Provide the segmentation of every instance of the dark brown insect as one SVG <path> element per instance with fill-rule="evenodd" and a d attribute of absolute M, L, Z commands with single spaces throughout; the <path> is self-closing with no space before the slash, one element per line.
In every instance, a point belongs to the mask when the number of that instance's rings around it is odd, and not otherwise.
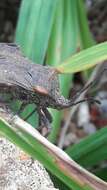
<path fill-rule="evenodd" d="M 58 110 L 72 106 L 80 102 L 74 102 L 75 98 L 80 94 L 78 94 L 71 100 L 65 99 L 60 93 L 58 75 L 55 69 L 51 67 L 47 66 L 43 66 L 38 64 L 33 64 L 28 58 L 24 57 L 19 49 L 19 47 L 14 44 L 10 44 L 2 43 L 0 45 L 0 93 L 9 94 L 11 94 L 12 99 L 15 100 L 20 100 L 22 101 L 22 105 L 20 111 L 26 106 L 24 105 L 35 103 L 37 107 L 37 111 L 39 114 L 41 121 L 41 123 L 46 125 L 48 121 L 51 122 L 52 120 L 51 116 L 47 109 L 47 108 L 51 108 L 58 109 Z"/>

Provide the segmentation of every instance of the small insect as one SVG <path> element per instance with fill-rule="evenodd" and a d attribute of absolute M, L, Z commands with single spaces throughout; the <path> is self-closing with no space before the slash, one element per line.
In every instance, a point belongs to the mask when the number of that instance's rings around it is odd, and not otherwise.
<path fill-rule="evenodd" d="M 38 112 L 41 123 L 42 126 L 47 125 L 47 123 L 51 123 L 52 122 L 52 118 L 47 108 L 53 108 L 58 110 L 62 109 L 67 108 L 81 102 L 75 102 L 75 100 L 80 94 L 80 93 L 75 96 L 75 97 L 71 99 L 67 99 L 61 95 L 60 94 L 59 82 L 58 78 L 58 74 L 54 68 L 37 64 L 33 64 L 29 59 L 23 56 L 18 46 L 14 44 L 10 44 L 2 43 L 0 45 L 0 93 L 8 94 L 11 95 L 12 99 L 15 100 L 20 100 L 22 101 L 22 105 L 20 109 L 20 111 L 22 111 L 26 105 L 30 104 L 35 103 L 37 111 Z"/>

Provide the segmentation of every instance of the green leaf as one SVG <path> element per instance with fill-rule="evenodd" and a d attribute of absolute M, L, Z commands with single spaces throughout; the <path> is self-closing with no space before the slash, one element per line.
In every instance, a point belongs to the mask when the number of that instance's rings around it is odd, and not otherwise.
<path fill-rule="evenodd" d="M 91 32 L 89 28 L 88 21 L 86 13 L 85 3 L 84 0 L 78 1 L 79 0 L 75 0 L 77 1 L 77 8 L 78 18 L 79 32 L 81 45 L 83 49 L 90 47 L 96 44 L 95 43 L 95 42 L 93 38 L 92 39 L 92 35 Z"/>
<path fill-rule="evenodd" d="M 17 145 L 30 155 L 35 159 L 37 159 L 51 172 L 55 175 L 61 180 L 69 187 L 74 190 L 94 190 L 94 186 L 96 189 L 101 190 L 101 189 L 106 190 L 107 186 L 107 184 L 102 181 L 101 180 L 90 173 L 89 173 L 74 162 L 62 151 L 53 145 L 49 142 L 43 137 L 33 128 L 28 124 L 16 116 L 15 115 L 12 119 L 12 115 L 6 115 L 6 112 L 3 117 L 15 127 L 13 127 L 4 120 L 5 119 L 0 119 L 0 132 L 13 142 L 13 143 Z M 80 180 L 82 179 L 83 181 Z"/>
<path fill-rule="evenodd" d="M 54 15 L 56 8 L 58 0 L 53 0 L 55 1 L 49 0 L 37 0 L 27 1 L 25 4 L 25 0 L 24 0 L 22 4 L 17 28 L 16 33 L 16 42 L 22 45 L 22 48 L 25 53 L 29 57 L 34 61 L 38 63 L 43 64 L 44 59 L 46 52 L 48 44 L 48 42 L 52 26 L 54 18 Z M 23 23 L 22 21 L 23 19 Z"/>
<path fill-rule="evenodd" d="M 80 46 L 80 50 L 81 48 L 84 49 L 88 48 L 96 44 L 91 33 L 89 26 L 88 18 L 86 12 L 86 2 L 83 0 L 79 1 L 77 0 L 77 8 L 78 18 L 79 32 Z M 87 81 L 91 73 L 92 69 L 88 69 L 90 70 L 87 70 L 83 72 L 84 78 L 86 78 Z"/>
<path fill-rule="evenodd" d="M 85 167 L 89 167 L 95 165 L 104 160 L 107 159 L 107 127 L 105 127 L 94 134 L 87 137 L 82 140 L 77 144 L 74 145 L 68 148 L 67 149 L 66 151 L 69 155 L 71 157 L 81 165 Z"/>
<path fill-rule="evenodd" d="M 15 39 L 17 43 L 18 41 L 18 45 L 19 43 L 23 48 L 24 44 L 24 36 L 26 32 L 26 28 L 29 18 L 32 6 L 34 0 L 26 1 L 27 0 L 22 0 L 19 13 L 18 21 L 17 25 Z"/>
<path fill-rule="evenodd" d="M 105 167 L 103 168 L 98 169 L 93 173 L 105 181 L 107 181 L 107 167 Z"/>
<path fill-rule="evenodd" d="M 51 34 L 48 47 L 47 54 L 47 61 L 46 59 L 47 64 L 54 66 L 58 65 L 59 63 L 60 62 L 71 55 L 75 52 L 76 52 L 77 43 L 78 35 L 78 27 L 77 16 L 76 3 L 75 1 L 67 0 L 68 1 L 63 0 L 59 0 L 57 8 L 55 14 L 55 19 L 53 25 Z M 50 135 L 49 136 L 49 140 L 54 143 L 55 143 L 58 134 L 60 129 L 60 124 L 62 116 L 62 112 L 59 112 L 55 110 L 51 110 L 52 115 L 53 117 L 52 130 Z M 62 75 L 64 76 L 60 76 L 60 82 L 61 92 L 64 96 L 68 96 L 69 91 L 71 83 L 71 76 L 67 75 Z M 66 85 L 66 89 L 65 87 Z"/>
<path fill-rule="evenodd" d="M 102 42 L 104 43 L 101 43 L 85 50 L 81 51 L 81 52 L 76 54 L 69 58 L 61 64 L 55 67 L 55 68 L 57 72 L 62 74 L 63 73 L 73 73 L 82 71 L 90 68 L 96 65 L 97 64 L 98 64 L 107 59 L 107 42 Z"/>

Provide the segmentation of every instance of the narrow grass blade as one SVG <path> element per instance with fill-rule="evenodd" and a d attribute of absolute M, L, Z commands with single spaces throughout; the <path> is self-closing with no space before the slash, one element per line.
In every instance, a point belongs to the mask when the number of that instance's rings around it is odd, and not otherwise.
<path fill-rule="evenodd" d="M 48 42 L 52 26 L 55 12 L 58 0 L 53 0 L 55 1 L 49 0 L 31 0 L 29 6 L 28 6 L 23 2 L 21 11 L 16 32 L 16 42 L 17 42 L 23 45 L 22 47 L 24 52 L 34 61 L 41 64 L 43 63 L 47 48 L 48 44 Z M 26 9 L 27 14 L 29 14 L 29 17 L 27 17 L 27 23 L 22 22 L 22 18 L 27 15 L 26 14 L 24 15 L 23 11 L 25 12 L 24 8 L 25 9 Z M 21 33 L 21 28 L 23 28 L 24 33 Z M 25 2 L 28 4 L 29 0 L 28 2 Z"/>
<path fill-rule="evenodd" d="M 47 59 L 46 61 L 48 65 L 56 65 L 60 62 L 61 58 L 61 51 L 62 35 L 62 31 L 63 15 L 63 1 L 59 0 L 57 9 L 56 9 L 54 21 L 50 37 L 47 51 Z M 61 120 L 62 112 L 57 111 L 52 109 L 50 109 L 50 111 L 52 115 L 53 119 L 51 132 L 48 138 L 51 142 L 55 143 L 58 134 L 60 129 L 60 124 Z"/>
<path fill-rule="evenodd" d="M 76 54 L 69 58 L 61 64 L 55 67 L 57 72 L 60 73 L 73 73 L 82 71 L 90 68 L 96 65 L 97 64 L 98 64 L 107 59 L 107 42 L 102 42 L 104 43 L 101 43 L 85 50 L 81 51 L 81 52 Z"/>
<path fill-rule="evenodd" d="M 105 181 L 107 181 L 107 167 L 105 167 L 103 168 L 98 169 L 94 172 L 95 174 L 96 175 Z"/>
<path fill-rule="evenodd" d="M 78 18 L 79 32 L 80 46 L 80 50 L 81 48 L 84 49 L 88 48 L 96 44 L 96 42 L 94 40 L 90 30 L 89 25 L 88 18 L 86 12 L 85 1 L 83 0 L 79 1 L 77 0 L 77 8 Z M 83 74 L 87 81 L 91 73 L 92 69 L 90 69 L 85 71 L 84 72 Z"/>
<path fill-rule="evenodd" d="M 84 0 L 78 1 L 79 0 L 75 0 L 77 1 L 77 7 L 78 17 L 79 31 L 81 46 L 83 49 L 90 47 L 96 44 L 95 43 L 95 42 L 92 36 L 91 32 L 89 28 L 88 21 L 86 14 L 86 11 L 85 4 Z"/>
<path fill-rule="evenodd" d="M 85 167 L 89 167 L 95 165 L 104 160 L 107 159 L 107 127 L 105 127 L 94 134 L 87 137 L 80 141 L 80 143 L 74 145 L 68 148 L 67 148 L 66 152 L 76 161 L 81 165 Z"/>
<path fill-rule="evenodd" d="M 31 10 L 32 5 L 34 0 L 26 1 L 27 0 L 22 0 L 20 8 L 18 20 L 17 25 L 16 33 L 15 37 L 15 41 L 23 47 L 24 45 L 24 37 L 26 32 L 26 28 L 29 18 Z"/>
<path fill-rule="evenodd" d="M 71 55 L 76 51 L 77 43 L 78 24 L 77 23 L 77 14 L 75 1 L 71 2 L 73 1 L 67 0 L 65 3 L 65 0 L 60 0 L 56 11 L 54 23 L 52 29 L 51 35 L 50 37 L 49 44 L 47 52 L 47 64 L 54 66 L 58 65 L 59 63 L 60 62 Z M 51 135 L 50 133 L 49 138 L 52 141 L 50 142 L 55 142 L 60 129 L 60 124 L 61 120 L 62 112 L 57 112 L 59 111 L 51 110 L 54 119 L 53 119 Z M 71 83 L 71 76 L 69 75 L 63 75 L 65 76 L 60 76 L 60 80 L 61 92 L 64 96 L 68 96 L 69 90 Z M 65 87 L 66 85 L 66 89 Z"/>

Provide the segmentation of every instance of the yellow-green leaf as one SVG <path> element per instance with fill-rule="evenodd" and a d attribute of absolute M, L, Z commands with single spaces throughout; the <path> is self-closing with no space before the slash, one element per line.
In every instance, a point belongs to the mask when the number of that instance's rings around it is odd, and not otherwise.
<path fill-rule="evenodd" d="M 73 73 L 82 71 L 90 68 L 103 61 L 107 59 L 107 42 L 102 42 L 104 43 L 101 43 L 92 47 L 82 51 L 69 58 L 62 63 L 55 67 L 58 73 Z"/>

